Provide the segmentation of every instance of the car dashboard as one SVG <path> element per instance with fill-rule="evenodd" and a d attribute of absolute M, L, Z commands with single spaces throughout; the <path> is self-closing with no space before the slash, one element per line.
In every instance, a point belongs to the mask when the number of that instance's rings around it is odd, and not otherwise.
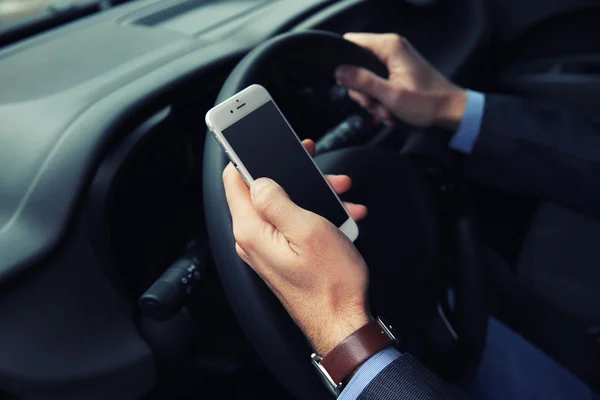
<path fill-rule="evenodd" d="M 204 114 L 213 104 L 223 81 L 243 55 L 258 43 L 277 34 L 293 30 L 322 29 L 334 32 L 359 31 L 381 32 L 394 31 L 404 23 L 405 33 L 424 52 L 442 56 L 432 62 L 457 79 L 469 73 L 464 61 L 476 52 L 485 34 L 478 0 L 470 0 L 460 7 L 447 7 L 455 13 L 472 13 L 473 24 L 455 29 L 455 35 L 441 35 L 433 39 L 418 34 L 422 28 L 409 22 L 417 16 L 427 22 L 427 10 L 393 1 L 332 0 L 141 0 L 124 4 L 0 49 L 0 172 L 0 321 L 0 341 L 7 350 L 0 353 L 0 389 L 27 398 L 135 398 L 151 390 L 158 378 L 149 332 L 140 323 L 136 300 L 186 249 L 191 238 L 207 242 L 202 209 L 202 160 L 205 135 Z M 283 111 L 294 124 L 300 136 L 316 139 L 344 117 L 345 108 L 332 101 L 333 77 L 306 77 L 290 69 L 280 83 L 287 98 L 281 99 Z M 28 349 L 20 345 L 25 338 Z"/>

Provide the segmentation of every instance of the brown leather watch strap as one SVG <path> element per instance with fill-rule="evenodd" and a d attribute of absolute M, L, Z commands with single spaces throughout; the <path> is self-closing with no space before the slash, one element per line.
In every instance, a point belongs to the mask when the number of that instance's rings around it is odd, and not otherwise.
<path fill-rule="evenodd" d="M 324 368 L 336 384 L 341 383 L 373 355 L 395 343 L 394 337 L 389 334 L 389 329 L 384 328 L 378 319 L 368 323 L 346 338 L 322 359 L 320 363 Z"/>

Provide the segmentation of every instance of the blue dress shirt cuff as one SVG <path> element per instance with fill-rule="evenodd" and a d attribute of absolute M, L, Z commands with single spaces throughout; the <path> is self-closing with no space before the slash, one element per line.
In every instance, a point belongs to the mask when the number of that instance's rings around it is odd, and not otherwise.
<path fill-rule="evenodd" d="M 401 355 L 399 351 L 392 347 L 388 347 L 374 355 L 361 366 L 354 375 L 346 387 L 338 398 L 340 400 L 355 400 L 374 378 Z"/>
<path fill-rule="evenodd" d="M 479 135 L 485 106 L 485 95 L 478 92 L 467 90 L 467 100 L 465 112 L 462 120 L 457 131 L 453 136 L 449 144 L 450 148 L 465 154 L 470 154 L 474 147 L 477 139 Z"/>

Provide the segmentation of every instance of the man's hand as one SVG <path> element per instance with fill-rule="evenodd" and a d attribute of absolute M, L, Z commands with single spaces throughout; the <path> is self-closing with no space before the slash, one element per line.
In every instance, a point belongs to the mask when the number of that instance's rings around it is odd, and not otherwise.
<path fill-rule="evenodd" d="M 278 184 L 266 178 L 257 179 L 249 189 L 235 168 L 230 163 L 224 171 L 223 177 L 227 198 L 231 213 L 237 253 L 270 287 L 311 342 L 318 354 L 325 355 L 344 339 L 371 320 L 367 303 L 368 269 L 361 255 L 340 230 L 325 219 L 294 204 Z M 349 189 L 350 181 L 348 177 L 327 177 L 335 190 L 340 191 L 339 182 L 344 181 L 344 189 Z M 354 205 L 348 208 L 353 217 L 363 217 L 367 214 L 364 206 Z M 305 146 L 310 150 L 313 142 L 306 142 Z"/>
<path fill-rule="evenodd" d="M 347 33 L 344 38 L 366 48 L 376 55 L 387 66 L 389 73 L 388 79 L 384 79 L 365 69 L 347 65 L 340 66 L 336 71 L 336 81 L 350 89 L 349 95 L 378 120 L 392 125 L 394 116 L 412 125 L 420 127 L 439 126 L 452 130 L 457 129 L 464 114 L 466 105 L 466 92 L 449 81 L 431 66 L 413 47 L 404 37 L 394 34 Z"/>
<path fill-rule="evenodd" d="M 332 188 L 336 194 L 340 195 L 350 190 L 352 183 L 351 179 L 345 175 L 326 175 L 326 178 Z M 362 205 L 347 202 L 343 202 L 344 206 L 352 218 L 356 221 L 358 221 L 365 218 L 367 214 L 367 208 Z M 306 139 L 301 142 L 311 156 L 314 157 L 316 149 L 315 143 L 311 139 Z"/>

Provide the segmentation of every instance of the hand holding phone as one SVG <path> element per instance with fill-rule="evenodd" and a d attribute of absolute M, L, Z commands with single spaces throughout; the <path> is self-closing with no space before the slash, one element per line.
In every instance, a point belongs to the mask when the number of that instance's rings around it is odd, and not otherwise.
<path fill-rule="evenodd" d="M 267 177 L 278 183 L 295 203 L 302 208 L 313 212 L 325 218 L 341 230 L 352 242 L 358 237 L 358 227 L 324 177 L 267 91 L 261 85 L 252 85 L 209 111 L 206 115 L 206 124 L 249 186 L 256 178 Z"/>
<path fill-rule="evenodd" d="M 368 270 L 364 260 L 356 248 L 340 230 L 322 217 L 297 206 L 287 195 L 281 186 L 267 178 L 257 179 L 249 189 L 235 168 L 230 164 L 225 169 L 223 179 L 228 202 L 232 217 L 237 253 L 270 287 L 305 334 L 318 354 L 327 354 L 345 338 L 371 320 L 367 302 Z"/>

